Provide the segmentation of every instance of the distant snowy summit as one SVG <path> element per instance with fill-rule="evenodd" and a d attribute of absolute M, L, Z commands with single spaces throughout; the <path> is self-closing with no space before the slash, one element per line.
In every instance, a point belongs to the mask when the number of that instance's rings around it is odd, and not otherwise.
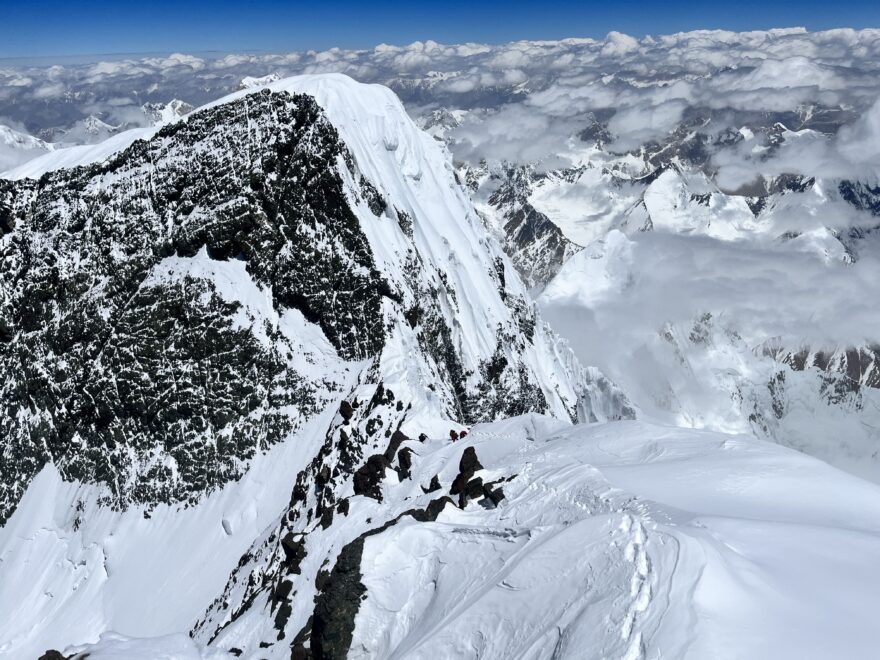
<path fill-rule="evenodd" d="M 13 168 L 28 160 L 53 150 L 54 145 L 21 131 L 16 130 L 8 126 L 0 125 L 0 172 Z"/>
<path fill-rule="evenodd" d="M 150 124 L 154 126 L 168 124 L 184 116 L 193 110 L 193 106 L 185 102 L 178 99 L 174 99 L 167 103 L 148 103 L 143 105 L 143 110 Z"/>
<path fill-rule="evenodd" d="M 282 78 L 278 74 L 274 73 L 259 77 L 246 76 L 242 79 L 238 88 L 241 90 L 257 89 L 265 87 L 270 84 L 278 81 Z"/>

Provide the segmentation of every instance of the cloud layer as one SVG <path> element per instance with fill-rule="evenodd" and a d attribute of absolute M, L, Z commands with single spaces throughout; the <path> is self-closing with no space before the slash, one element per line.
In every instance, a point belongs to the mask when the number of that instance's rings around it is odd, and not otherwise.
<path fill-rule="evenodd" d="M 414 114 L 439 106 L 469 111 L 453 136 L 456 156 L 470 161 L 485 157 L 518 161 L 556 157 L 570 149 L 570 138 L 587 127 L 596 116 L 605 116 L 617 150 L 635 149 L 647 141 L 658 140 L 689 118 L 709 116 L 719 130 L 760 114 L 787 118 L 787 128 L 798 129 L 815 110 L 836 109 L 841 120 L 852 120 L 870 109 L 880 95 L 880 30 L 836 30 L 810 34 L 800 28 L 743 33 L 701 31 L 638 39 L 612 31 L 604 40 L 521 41 L 499 45 L 474 44 L 444 45 L 430 41 L 401 46 L 380 45 L 370 50 L 332 50 L 282 54 L 230 54 L 212 57 L 183 54 L 48 66 L 7 66 L 0 68 L 0 116 L 24 123 L 32 134 L 69 125 L 92 114 L 111 124 L 136 124 L 145 121 L 139 107 L 146 102 L 166 102 L 176 97 L 197 106 L 237 88 L 244 77 L 340 71 L 362 81 L 383 83 L 395 89 Z M 801 161 L 799 149 L 809 149 L 811 158 L 841 161 L 857 165 L 873 160 L 868 148 L 860 150 L 856 133 L 833 144 L 802 145 L 779 155 L 772 171 Z M 722 157 L 718 167 L 730 167 L 731 181 L 746 176 Z M 875 131 L 877 122 L 868 116 L 854 131 Z M 822 126 L 834 132 L 839 121 Z"/>

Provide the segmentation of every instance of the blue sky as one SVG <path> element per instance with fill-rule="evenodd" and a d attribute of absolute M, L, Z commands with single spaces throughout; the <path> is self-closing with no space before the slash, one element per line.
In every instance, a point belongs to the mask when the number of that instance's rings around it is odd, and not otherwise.
<path fill-rule="evenodd" d="M 142 52 L 263 50 L 268 51 L 369 47 L 379 43 L 406 44 L 416 40 L 432 39 L 447 43 L 474 41 L 494 43 L 518 39 L 550 39 L 572 36 L 601 37 L 612 29 L 639 36 L 703 28 L 742 30 L 797 26 L 818 30 L 836 27 L 880 27 L 880 1 L 855 0 L 840 2 L 805 0 L 794 2 L 744 0 L 720 2 L 615 0 L 482 1 L 378 1 L 316 0 L 308 1 L 254 0 L 250 2 L 212 1 L 127 0 L 80 2 L 73 0 L 0 0 L 0 57 L 25 57 Z"/>

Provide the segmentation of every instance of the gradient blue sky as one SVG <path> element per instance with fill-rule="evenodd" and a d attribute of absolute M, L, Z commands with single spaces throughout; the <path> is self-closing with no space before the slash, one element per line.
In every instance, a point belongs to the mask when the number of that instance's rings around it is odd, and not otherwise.
<path fill-rule="evenodd" d="M 570 36 L 601 37 L 612 29 L 638 36 L 705 28 L 740 30 L 803 26 L 812 31 L 836 27 L 880 27 L 880 0 L 816 1 L 731 0 L 723 2 L 616 0 L 469 1 L 329 1 L 255 0 L 251 2 L 213 1 L 125 0 L 82 2 L 75 0 L 0 0 L 0 57 L 24 57 L 145 52 L 262 50 L 269 51 L 370 47 L 382 42 L 402 45 L 417 40 L 433 39 L 445 43 L 476 41 L 495 43 L 518 39 L 552 39 Z"/>

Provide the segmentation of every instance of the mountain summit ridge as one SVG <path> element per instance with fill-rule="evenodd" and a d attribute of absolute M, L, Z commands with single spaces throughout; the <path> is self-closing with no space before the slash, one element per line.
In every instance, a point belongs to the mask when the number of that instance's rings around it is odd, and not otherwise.
<path fill-rule="evenodd" d="M 508 260 L 485 232 L 442 147 L 415 127 L 392 92 L 338 75 L 300 77 L 231 96 L 151 132 L 117 136 L 69 169 L 47 166 L 38 179 L 0 180 L 0 212 L 3 288 L 0 315 L 4 410 L 3 515 L 0 548 L 7 577 L 34 551 L 61 568 L 19 589 L 49 628 L 21 628 L 22 620 L 6 616 L 6 649 L 17 654 L 89 640 L 106 629 L 151 636 L 194 624 L 240 559 L 261 551 L 266 575 L 281 575 L 276 561 L 289 530 L 313 534 L 309 554 L 332 560 L 340 545 L 321 541 L 351 496 L 377 496 L 388 465 L 405 468 L 400 436 L 450 436 L 478 422 L 531 412 L 548 413 L 566 422 L 634 416 L 624 395 L 595 370 L 584 368 L 543 322 Z M 135 603 L 106 605 L 125 583 L 153 590 L 152 602 L 173 598 L 197 556 L 205 564 L 197 592 L 140 626 Z M 206 540 L 190 537 L 191 557 L 178 560 L 168 536 L 184 520 Z M 30 504 L 41 490 L 55 501 L 42 515 L 16 508 L 23 496 Z M 150 550 L 149 568 L 120 558 L 135 552 L 130 542 Z M 286 456 L 287 473 L 277 473 L 265 455 Z M 84 154 L 61 152 L 58 163 L 68 167 Z M 258 589 L 235 608 L 242 614 L 264 589 Z M 77 557 L 70 583 L 62 557 Z M 52 587 L 57 592 L 48 604 L 35 595 Z M 34 525 L 57 530 L 47 538 Z M 274 493 L 259 493 L 264 478 Z"/>

